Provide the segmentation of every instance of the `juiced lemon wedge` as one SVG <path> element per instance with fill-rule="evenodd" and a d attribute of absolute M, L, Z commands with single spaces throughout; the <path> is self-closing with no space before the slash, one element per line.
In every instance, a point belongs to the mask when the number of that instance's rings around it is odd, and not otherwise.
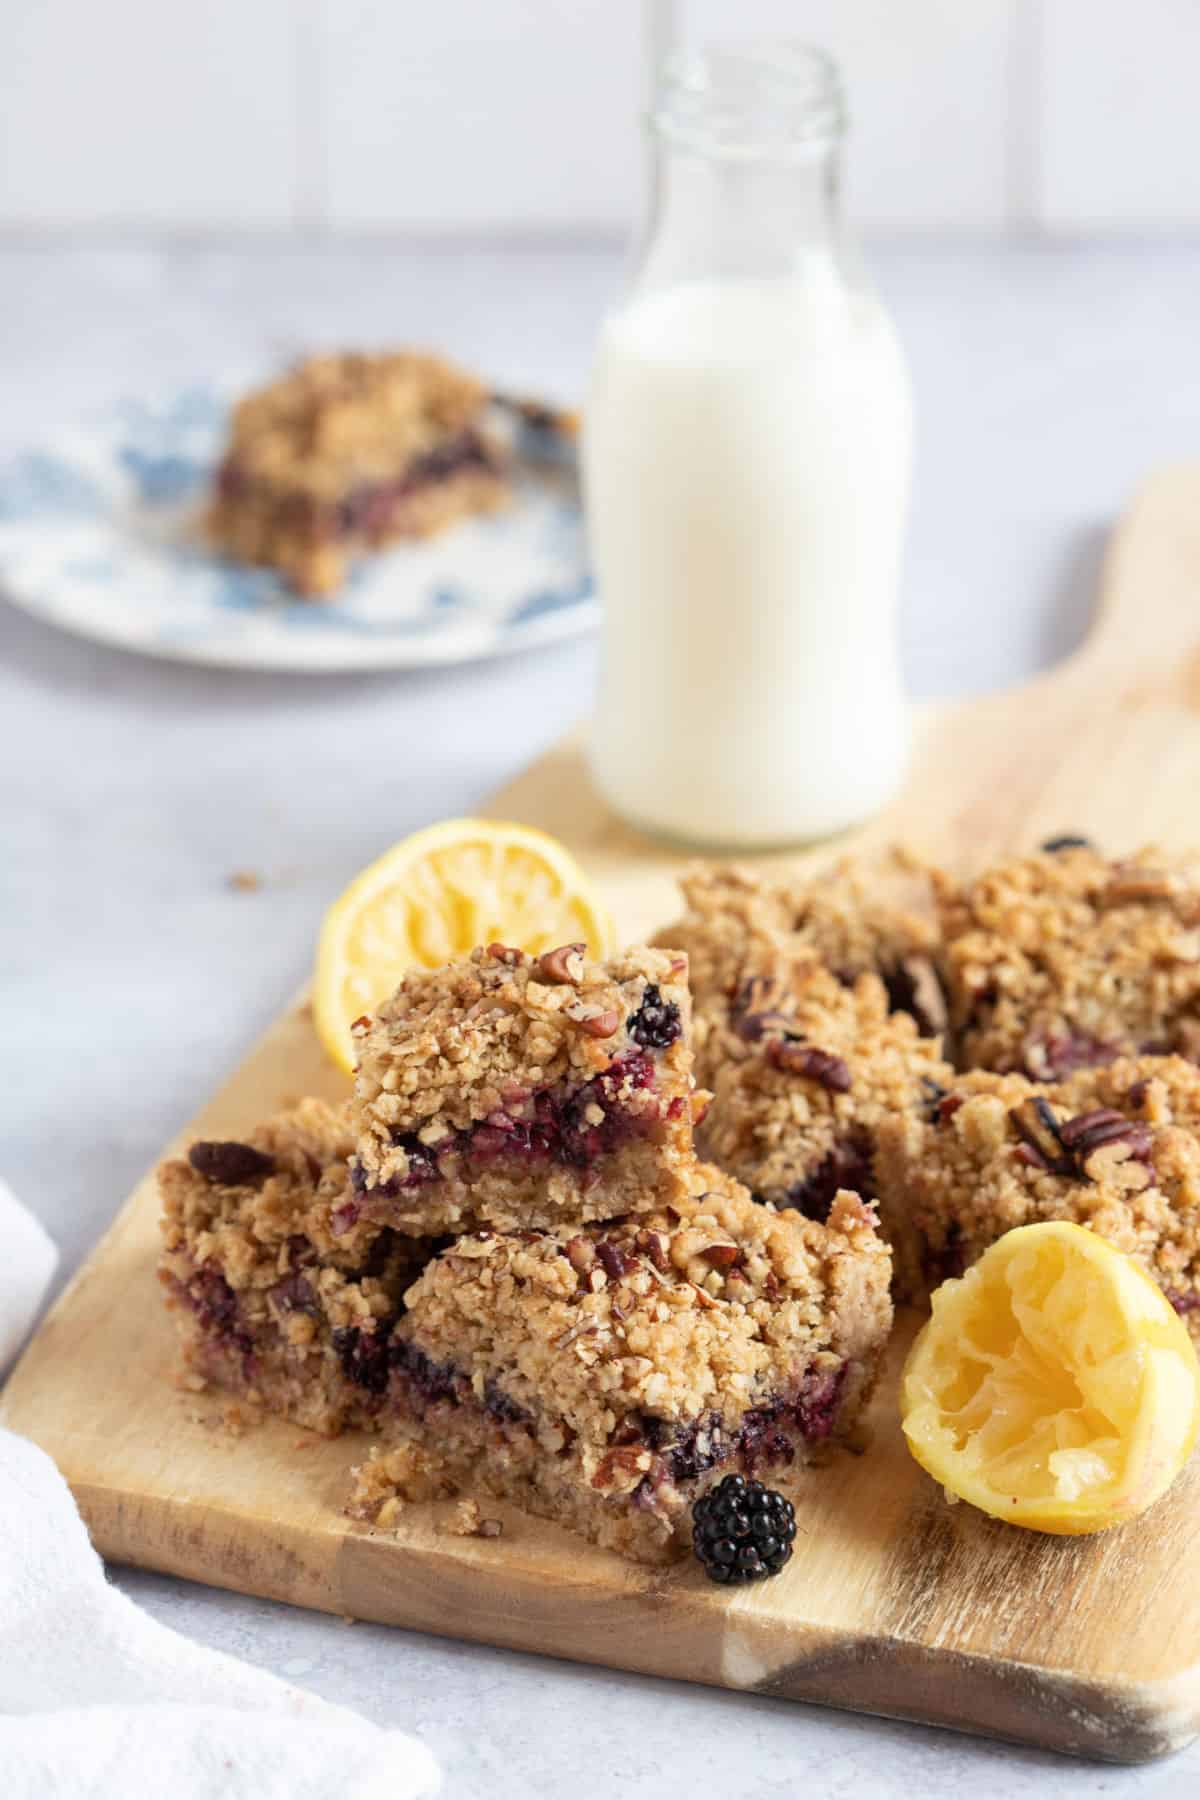
<path fill-rule="evenodd" d="M 455 819 L 421 830 L 397 844 L 359 875 L 327 912 L 319 938 L 313 996 L 315 1025 L 326 1052 L 348 1073 L 355 1063 L 350 1024 L 387 997 L 408 968 L 438 966 L 480 944 L 497 941 L 535 953 L 568 942 L 585 942 L 591 955 L 605 956 L 611 948 L 612 922 L 579 866 L 559 841 L 529 826 L 483 819 Z"/>
<path fill-rule="evenodd" d="M 1093 1233 L 1069 1222 L 1047 1222 L 1015 1229 L 993 1245 L 962 1279 L 948 1281 L 934 1294 L 932 1318 L 918 1336 L 905 1367 L 900 1398 L 904 1431 L 913 1456 L 951 1494 L 1013 1524 L 1056 1534 L 1087 1534 L 1122 1523 L 1148 1508 L 1169 1486 L 1190 1455 L 1200 1422 L 1200 1366 L 1186 1329 L 1158 1288 L 1132 1261 Z"/>

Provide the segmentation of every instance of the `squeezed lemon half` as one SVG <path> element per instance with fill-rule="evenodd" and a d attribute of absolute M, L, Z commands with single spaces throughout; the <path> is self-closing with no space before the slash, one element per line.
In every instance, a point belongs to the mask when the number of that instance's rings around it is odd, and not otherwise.
<path fill-rule="evenodd" d="M 362 872 L 328 910 L 319 936 L 313 994 L 315 1028 L 327 1053 L 346 1073 L 354 1070 L 353 1021 L 375 1009 L 410 968 L 434 968 L 480 944 L 497 941 L 534 953 L 568 942 L 584 942 L 593 956 L 609 954 L 613 928 L 604 907 L 576 861 L 559 841 L 537 829 L 513 823 L 468 818 L 446 821 L 405 838 Z"/>
<path fill-rule="evenodd" d="M 1056 1534 L 1088 1534 L 1125 1522 L 1153 1504 L 1176 1478 L 1194 1446 L 1200 1421 L 1200 1366 L 1186 1329 L 1162 1293 L 1137 1265 L 1094 1233 L 1069 1222 L 1045 1222 L 1016 1229 L 998 1240 L 961 1279 L 947 1281 L 933 1296 L 932 1317 L 913 1344 L 901 1381 L 902 1425 L 913 1457 L 951 1494 L 1015 1525 Z"/>

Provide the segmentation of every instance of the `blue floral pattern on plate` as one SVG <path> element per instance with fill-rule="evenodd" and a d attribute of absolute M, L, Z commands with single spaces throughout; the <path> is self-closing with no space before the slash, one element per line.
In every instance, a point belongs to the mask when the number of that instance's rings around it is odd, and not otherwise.
<path fill-rule="evenodd" d="M 124 648 L 173 659 L 244 668 L 321 672 L 439 664 L 481 658 L 574 635 L 595 625 L 597 609 L 586 559 L 577 481 L 570 465 L 523 463 L 513 505 L 501 513 L 460 523 L 441 535 L 360 561 L 340 595 L 326 602 L 300 601 L 270 571 L 229 565 L 207 549 L 197 524 L 222 442 L 233 387 L 195 386 L 154 403 L 131 398 L 91 425 L 77 427 L 0 467 L 0 592 L 16 605 L 65 629 Z"/>

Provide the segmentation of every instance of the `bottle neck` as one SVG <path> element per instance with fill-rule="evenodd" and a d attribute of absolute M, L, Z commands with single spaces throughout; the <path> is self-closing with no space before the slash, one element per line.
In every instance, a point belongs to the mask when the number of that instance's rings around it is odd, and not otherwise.
<path fill-rule="evenodd" d="M 840 249 L 840 144 L 836 139 L 810 147 L 801 159 L 708 157 L 660 138 L 655 157 L 646 227 L 639 259 L 638 288 L 659 288 L 686 280 L 778 277 L 794 274 L 818 254 L 836 255 Z"/>

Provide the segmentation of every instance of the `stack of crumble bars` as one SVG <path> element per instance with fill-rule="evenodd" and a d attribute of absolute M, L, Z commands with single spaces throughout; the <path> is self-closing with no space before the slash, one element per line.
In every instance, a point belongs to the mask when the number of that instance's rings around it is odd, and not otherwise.
<path fill-rule="evenodd" d="M 686 1545 L 692 1502 L 727 1472 L 774 1476 L 855 1431 L 890 1329 L 893 1252 L 898 1296 L 919 1303 L 1012 1227 L 1043 1219 L 1072 1219 L 1101 1233 L 1141 1263 L 1200 1339 L 1200 925 L 1200 889 L 1193 866 L 1148 852 L 1114 863 L 1073 839 L 991 869 L 964 886 L 900 853 L 803 882 L 769 882 L 740 869 L 699 869 L 684 882 L 686 913 L 651 947 L 597 965 L 571 945 L 534 960 L 497 944 L 441 971 L 413 973 L 359 1033 L 356 1097 L 345 1115 L 310 1100 L 236 1144 L 200 1144 L 162 1170 L 166 1242 L 162 1272 L 195 1372 L 317 1430 L 373 1429 L 377 1448 L 355 1473 L 351 1511 L 386 1523 L 403 1498 L 460 1491 L 506 1499 L 643 1561 L 666 1561 Z"/>
<path fill-rule="evenodd" d="M 161 1171 L 166 1233 L 162 1274 L 193 1371 L 321 1432 L 367 1426 L 378 1433 L 377 1451 L 356 1473 L 351 1510 L 385 1519 L 401 1497 L 458 1490 L 504 1498 L 645 1562 L 667 1561 L 688 1543 L 692 1501 L 726 1472 L 777 1472 L 852 1431 L 871 1390 L 891 1324 L 891 1259 L 870 1206 L 849 1190 L 832 1194 L 823 1221 L 758 1204 L 734 1178 L 696 1159 L 692 1127 L 707 1098 L 694 1086 L 686 957 L 668 950 L 634 949 L 602 966 L 569 945 L 536 959 L 496 944 L 440 971 L 412 973 L 360 1033 L 356 1095 L 346 1116 L 310 1100 L 237 1143 L 200 1143 Z"/>

